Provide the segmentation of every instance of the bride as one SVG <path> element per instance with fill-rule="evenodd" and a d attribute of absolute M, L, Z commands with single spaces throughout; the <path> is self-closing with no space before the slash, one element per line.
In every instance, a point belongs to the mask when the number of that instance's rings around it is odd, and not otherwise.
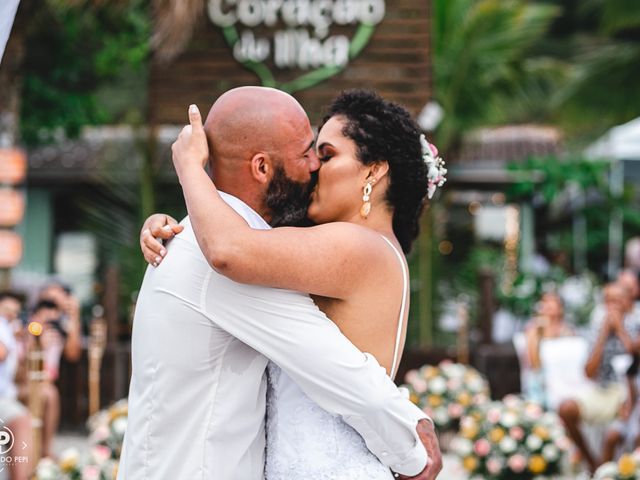
<path fill-rule="evenodd" d="M 443 183 L 446 172 L 435 148 L 427 142 L 405 109 L 368 91 L 349 91 L 338 96 L 331 105 L 318 133 L 316 151 L 321 162 L 316 185 L 311 194 L 307 214 L 316 227 L 283 227 L 270 230 L 254 230 L 222 199 L 204 168 L 209 156 L 207 141 L 197 109 L 190 108 L 191 127 L 186 127 L 173 146 L 174 165 L 181 183 L 191 222 L 200 246 L 211 267 L 238 282 L 309 292 L 320 308 L 360 350 L 372 353 L 393 379 L 403 352 L 409 304 L 409 274 L 403 252 L 409 252 L 419 230 L 419 220 L 427 199 Z M 267 415 L 267 450 L 266 479 L 273 480 L 311 478 L 318 479 L 371 480 L 393 478 L 391 473 L 367 448 L 361 437 L 339 417 L 329 414 L 314 403 L 275 364 L 269 366 L 269 395 Z M 156 265 L 162 260 L 161 245 L 150 235 L 143 235 L 141 242 L 145 256 Z M 174 226 L 167 228 L 165 238 L 180 230 Z M 143 233 L 155 219 L 152 215 L 144 225 Z"/>

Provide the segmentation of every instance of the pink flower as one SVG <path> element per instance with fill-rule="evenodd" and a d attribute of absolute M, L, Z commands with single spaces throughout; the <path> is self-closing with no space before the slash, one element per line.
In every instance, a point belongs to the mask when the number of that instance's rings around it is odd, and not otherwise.
<path fill-rule="evenodd" d="M 427 383 L 424 379 L 418 378 L 416 378 L 411 384 L 416 393 L 420 394 L 426 392 L 427 388 Z"/>
<path fill-rule="evenodd" d="M 109 436 L 109 430 L 108 426 L 104 425 L 100 425 L 100 426 L 96 428 L 91 436 L 91 441 L 95 443 L 98 443 L 106 440 Z"/>
<path fill-rule="evenodd" d="M 571 449 L 571 443 L 567 437 L 563 436 L 562 436 L 555 441 L 556 446 L 561 450 L 569 450 L 570 447 Z"/>
<path fill-rule="evenodd" d="M 499 410 L 495 408 L 491 408 L 487 413 L 487 420 L 491 423 L 495 424 L 499 422 L 501 417 L 501 414 Z"/>
<path fill-rule="evenodd" d="M 513 394 L 507 394 L 503 399 L 503 403 L 509 408 L 518 408 L 521 402 L 520 398 Z"/>
<path fill-rule="evenodd" d="M 544 414 L 543 410 L 539 405 L 534 403 L 529 403 L 525 408 L 525 410 L 528 416 L 533 419 L 538 419 Z"/>
<path fill-rule="evenodd" d="M 510 436 L 511 436 L 514 440 L 519 441 L 523 439 L 525 434 L 524 430 L 520 427 L 516 426 L 517 427 L 512 427 L 509 431 Z"/>
<path fill-rule="evenodd" d="M 89 465 L 85 466 L 82 472 L 82 479 L 85 480 L 99 480 L 100 475 L 100 471 L 98 467 L 94 465 Z"/>
<path fill-rule="evenodd" d="M 495 475 L 499 473 L 502 469 L 502 463 L 496 458 L 492 458 L 487 459 L 486 467 L 490 474 Z"/>
<path fill-rule="evenodd" d="M 520 454 L 516 454 L 509 458 L 507 463 L 509 467 L 513 472 L 517 473 L 521 473 L 526 468 L 527 462 L 524 456 Z"/>
<path fill-rule="evenodd" d="M 483 457 L 487 456 L 490 452 L 491 448 L 490 443 L 485 439 L 480 439 L 475 442 L 474 447 L 474 451 L 479 457 Z"/>
<path fill-rule="evenodd" d="M 459 380 L 455 379 L 450 379 L 447 383 L 447 388 L 450 390 L 457 390 L 460 388 L 461 384 L 461 383 Z"/>
<path fill-rule="evenodd" d="M 405 382 L 409 383 L 413 383 L 418 377 L 418 371 L 414 369 L 407 372 L 405 376 Z"/>
<path fill-rule="evenodd" d="M 102 445 L 96 445 L 93 449 L 93 456 L 97 463 L 101 464 L 111 457 L 111 451 L 109 447 Z"/>
<path fill-rule="evenodd" d="M 433 155 L 434 159 L 435 158 L 437 157 L 439 152 L 437 148 L 434 144 L 429 143 L 429 146 Z"/>
<path fill-rule="evenodd" d="M 454 403 L 451 404 L 449 404 L 448 408 L 448 412 L 450 416 L 454 418 L 458 418 L 461 417 L 464 412 L 463 408 L 460 404 Z"/>

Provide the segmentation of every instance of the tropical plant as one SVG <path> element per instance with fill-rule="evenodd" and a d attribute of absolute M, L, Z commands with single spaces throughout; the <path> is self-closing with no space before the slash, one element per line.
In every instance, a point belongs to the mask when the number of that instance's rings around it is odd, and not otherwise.
<path fill-rule="evenodd" d="M 567 81 L 557 92 L 553 99 L 557 116 L 570 135 L 582 136 L 586 142 L 595 135 L 614 125 L 626 122 L 640 115 L 640 91 L 636 85 L 636 80 L 640 75 L 640 3 L 628 0 L 587 0 L 580 3 L 573 16 L 575 27 L 568 38 L 559 38 L 557 42 L 562 51 L 570 53 L 563 55 L 573 64 Z"/>
<path fill-rule="evenodd" d="M 125 122 L 138 124 L 144 122 L 146 95 L 146 74 L 151 26 L 146 0 L 133 0 L 129 2 L 101 2 L 93 0 L 46 0 L 32 10 L 26 42 L 26 53 L 24 61 L 21 118 L 21 139 L 28 144 L 46 143 L 66 137 L 76 137 L 84 125 Z"/>
<path fill-rule="evenodd" d="M 563 77 L 564 65 L 547 57 L 530 55 L 533 46 L 543 38 L 560 9 L 554 6 L 520 0 L 435 0 L 433 26 L 433 64 L 435 97 L 446 113 L 436 132 L 436 143 L 443 152 L 456 146 L 463 133 L 480 126 L 533 119 L 544 112 L 546 98 L 556 81 Z"/>

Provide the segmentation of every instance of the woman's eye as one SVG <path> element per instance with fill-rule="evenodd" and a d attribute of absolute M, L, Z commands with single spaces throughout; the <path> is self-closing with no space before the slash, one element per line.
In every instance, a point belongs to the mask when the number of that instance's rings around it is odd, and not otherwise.
<path fill-rule="evenodd" d="M 319 159 L 323 163 L 328 161 L 332 158 L 331 157 L 330 155 L 326 155 L 324 156 L 320 156 Z"/>

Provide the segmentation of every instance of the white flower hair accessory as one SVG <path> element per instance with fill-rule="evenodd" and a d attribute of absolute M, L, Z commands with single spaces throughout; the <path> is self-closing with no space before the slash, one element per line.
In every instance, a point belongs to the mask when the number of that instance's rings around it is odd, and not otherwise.
<path fill-rule="evenodd" d="M 436 146 L 428 142 L 424 134 L 420 134 L 420 141 L 422 149 L 422 157 L 428 169 L 428 199 L 432 198 L 437 188 L 441 187 L 445 184 L 447 171 L 444 160 L 440 156 Z"/>

